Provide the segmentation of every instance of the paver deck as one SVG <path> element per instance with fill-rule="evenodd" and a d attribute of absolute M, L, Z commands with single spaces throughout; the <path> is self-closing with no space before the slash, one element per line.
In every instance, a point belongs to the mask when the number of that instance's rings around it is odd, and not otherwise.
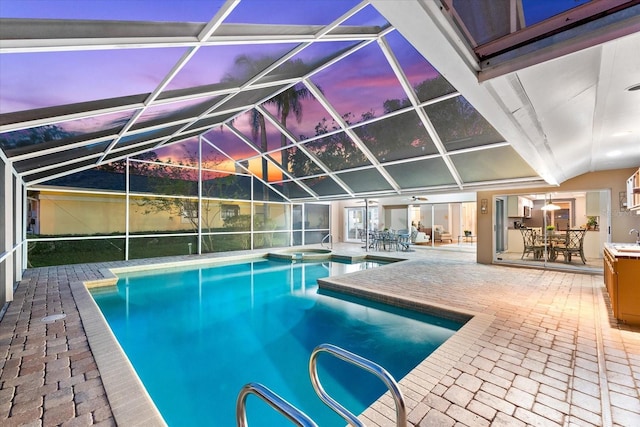
<path fill-rule="evenodd" d="M 413 252 L 397 254 L 408 261 L 329 279 L 327 285 L 374 295 L 381 299 L 428 305 L 435 309 L 460 311 L 475 316 L 465 327 L 400 382 L 408 407 L 410 426 L 524 426 L 528 425 L 625 426 L 640 425 L 640 329 L 620 325 L 612 318 L 602 275 L 593 275 L 475 264 L 475 254 L 420 248 Z M 161 420 L 81 283 L 103 278 L 104 268 L 157 263 L 160 259 L 28 269 L 0 323 L 0 426 L 163 425 Z M 386 395 L 362 415 L 367 425 L 392 426 L 395 419 L 393 400 Z M 356 254 L 361 251 L 358 245 L 336 245 L 335 252 Z M 44 317 L 64 312 L 65 318 L 43 323 Z"/>

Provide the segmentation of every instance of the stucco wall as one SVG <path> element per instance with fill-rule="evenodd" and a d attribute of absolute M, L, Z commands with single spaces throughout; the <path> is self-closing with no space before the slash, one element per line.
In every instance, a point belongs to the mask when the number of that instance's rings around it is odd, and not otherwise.
<path fill-rule="evenodd" d="M 39 197 L 40 209 L 40 234 L 47 235 L 63 235 L 76 234 L 80 235 L 93 234 L 107 234 L 116 232 L 125 233 L 125 196 L 118 196 L 58 193 L 52 192 L 50 193 L 40 193 Z"/>
<path fill-rule="evenodd" d="M 48 192 L 40 192 L 39 197 L 40 209 L 40 226 L 39 233 L 45 235 L 89 235 L 100 234 L 125 233 L 125 227 L 126 203 L 124 195 L 105 195 L 82 193 Z M 176 211 L 158 211 L 157 206 L 141 198 L 131 197 L 130 202 L 130 232 L 135 233 L 145 232 L 195 230 L 194 225 L 186 218 Z M 251 215 L 251 203 L 237 203 L 212 201 L 209 207 L 209 219 L 204 225 L 214 228 L 223 226 L 223 221 L 220 214 L 220 204 L 233 204 L 239 208 L 238 215 Z M 272 207 L 272 215 L 280 222 L 276 224 L 282 226 L 280 219 L 283 215 L 281 206 L 276 205 Z"/>

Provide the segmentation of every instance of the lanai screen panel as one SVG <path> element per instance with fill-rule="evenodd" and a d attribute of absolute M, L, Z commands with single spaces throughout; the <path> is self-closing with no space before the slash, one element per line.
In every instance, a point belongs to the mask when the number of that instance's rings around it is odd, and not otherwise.
<path fill-rule="evenodd" d="M 153 91 L 186 49 L 178 47 L 154 49 L 121 49 L 3 54 L 0 70 L 0 91 L 4 100 L 0 105 L 0 113 L 5 113 L 117 97 Z"/>
<path fill-rule="evenodd" d="M 12 131 L 0 134 L 0 146 L 7 154 L 14 156 L 40 150 L 68 145 L 74 142 L 110 136 L 117 135 L 136 111 L 123 111 L 114 113 L 92 116 L 46 125 Z"/>
<path fill-rule="evenodd" d="M 391 116 L 384 120 L 375 121 L 355 128 L 355 132 L 380 163 L 438 154 L 438 151 L 420 118 L 415 111 L 411 110 L 401 114 Z"/>
<path fill-rule="evenodd" d="M 3 0 L 0 16 L 0 148 L 26 183 L 37 184 L 141 155 L 171 163 L 167 170 L 176 175 L 178 165 L 192 164 L 194 148 L 203 137 L 211 173 L 250 174 L 254 183 L 241 193 L 266 201 L 303 201 L 357 197 L 370 194 L 391 194 L 447 188 L 464 190 L 466 184 L 539 178 L 529 167 L 495 175 L 486 173 L 485 159 L 509 144 L 370 3 L 353 0 L 287 0 L 189 1 L 175 2 L 98 0 L 84 3 L 81 9 L 72 1 Z M 526 165 L 514 149 L 506 156 Z M 184 196 L 193 197 L 195 187 L 187 185 Z M 466 155 L 470 149 L 478 156 Z"/>

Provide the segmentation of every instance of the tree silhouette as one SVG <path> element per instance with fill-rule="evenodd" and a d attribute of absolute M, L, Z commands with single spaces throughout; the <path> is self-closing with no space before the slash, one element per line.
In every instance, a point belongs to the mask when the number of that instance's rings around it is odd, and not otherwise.
<path fill-rule="evenodd" d="M 65 130 L 61 127 L 54 124 L 42 126 L 5 133 L 0 136 L 0 147 L 6 151 L 14 149 L 37 145 L 53 141 L 60 141 L 74 136 L 74 134 Z"/>
<path fill-rule="evenodd" d="M 287 128 L 288 118 L 293 115 L 299 124 L 303 117 L 303 100 L 312 98 L 311 92 L 302 84 L 297 84 L 290 87 L 266 101 L 266 104 L 275 105 L 277 113 L 277 118 L 284 128 Z M 266 56 L 255 58 L 240 54 L 234 61 L 234 69 L 225 75 L 222 81 L 241 83 L 256 75 L 275 62 L 276 58 Z M 265 119 L 259 111 L 252 109 L 250 120 L 252 131 L 252 138 L 263 153 L 269 150 L 268 145 Z M 285 76 L 295 76 L 304 74 L 308 67 L 300 58 L 284 62 L 277 69 L 278 73 Z M 262 179 L 268 183 L 268 166 L 267 159 L 262 158 Z M 289 170 L 287 151 L 282 151 L 281 167 L 285 170 Z M 287 147 L 288 141 L 285 135 L 281 133 L 280 138 L 281 149 Z M 266 188 L 264 194 L 269 194 Z"/>
<path fill-rule="evenodd" d="M 230 83 L 241 84 L 255 76 L 273 63 L 276 59 L 266 56 L 255 58 L 245 55 L 240 55 L 234 59 L 234 68 L 223 77 L 221 81 Z M 253 140 L 263 153 L 268 151 L 268 145 L 265 120 L 262 114 L 254 108 L 250 113 L 251 115 L 250 120 L 252 136 Z M 262 178 L 264 182 L 268 182 L 268 161 L 263 156 L 262 161 Z M 264 194 L 268 195 L 268 191 L 265 187 Z"/>
<path fill-rule="evenodd" d="M 356 127 L 354 131 L 369 150 L 381 163 L 437 153 L 422 122 L 414 112 L 400 114 Z M 474 145 L 501 140 L 500 134 L 460 95 L 424 108 L 436 128 L 439 136 L 449 151 L 468 145 L 471 139 Z M 333 170 L 342 170 L 360 166 L 366 163 L 364 155 L 353 143 L 346 133 L 342 132 L 304 144 L 311 152 L 315 153 L 326 166 Z M 418 98 L 423 101 L 436 98 L 456 91 L 445 78 L 439 76 L 419 83 L 414 88 Z M 320 173 L 316 165 L 299 150 L 290 150 L 288 159 L 292 171 L 297 178 Z M 383 111 L 387 114 L 412 105 L 408 98 L 384 100 Z M 333 122 L 324 118 L 315 126 L 315 137 L 340 128 Z M 361 114 L 361 123 L 372 119 L 376 116 L 371 110 Z M 353 121 L 354 113 L 346 113 L 342 119 L 350 126 Z"/>
<path fill-rule="evenodd" d="M 311 92 L 302 84 L 298 83 L 275 96 L 266 102 L 276 106 L 278 118 L 283 127 L 287 129 L 287 119 L 292 112 L 295 117 L 297 122 L 300 123 L 303 116 L 303 106 L 301 102 L 303 100 L 312 98 Z M 282 65 L 282 71 L 287 73 L 292 72 L 296 74 L 301 70 L 305 70 L 306 66 L 302 60 L 296 59 L 297 60 L 288 61 Z M 288 170 L 288 159 L 283 151 L 282 160 L 282 166 L 284 170 Z M 287 139 L 285 135 L 281 133 L 281 147 L 283 148 L 288 145 Z"/>
<path fill-rule="evenodd" d="M 235 230 L 235 226 L 222 217 L 223 208 L 230 203 L 214 199 L 242 199 L 247 186 L 243 181 L 243 177 L 231 174 L 203 180 L 201 204 L 198 200 L 198 172 L 196 168 L 199 162 L 198 153 L 190 150 L 186 145 L 182 145 L 184 154 L 174 160 L 170 159 L 160 162 L 156 152 L 152 151 L 140 154 L 129 162 L 130 179 L 135 190 L 146 193 L 154 194 L 135 199 L 141 214 L 161 213 L 171 217 L 185 218 L 191 231 L 197 231 L 200 224 L 203 232 L 202 243 L 204 252 L 212 252 L 215 248 L 214 236 L 208 234 L 221 228 L 226 231 Z M 121 160 L 103 165 L 97 169 L 117 173 L 126 173 L 126 160 Z M 211 153 L 202 160 L 202 169 L 215 169 L 224 159 Z M 187 198 L 172 196 L 192 196 Z"/>
<path fill-rule="evenodd" d="M 339 132 L 306 144 L 306 147 L 320 159 L 329 169 L 336 170 L 340 170 L 352 167 L 362 166 L 369 163 L 364 154 L 360 151 L 347 134 L 343 132 Z M 322 135 L 340 129 L 337 123 L 333 120 L 330 122 L 323 118 L 315 127 L 316 135 Z M 351 125 L 353 116 L 350 112 L 341 117 L 347 125 Z"/>

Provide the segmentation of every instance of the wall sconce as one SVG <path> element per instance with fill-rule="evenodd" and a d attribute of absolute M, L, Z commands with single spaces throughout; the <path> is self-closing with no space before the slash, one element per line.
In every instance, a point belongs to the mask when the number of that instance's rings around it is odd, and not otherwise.
<path fill-rule="evenodd" d="M 480 207 L 481 214 L 485 214 L 488 213 L 488 200 L 486 199 L 481 199 L 481 209 Z"/>

